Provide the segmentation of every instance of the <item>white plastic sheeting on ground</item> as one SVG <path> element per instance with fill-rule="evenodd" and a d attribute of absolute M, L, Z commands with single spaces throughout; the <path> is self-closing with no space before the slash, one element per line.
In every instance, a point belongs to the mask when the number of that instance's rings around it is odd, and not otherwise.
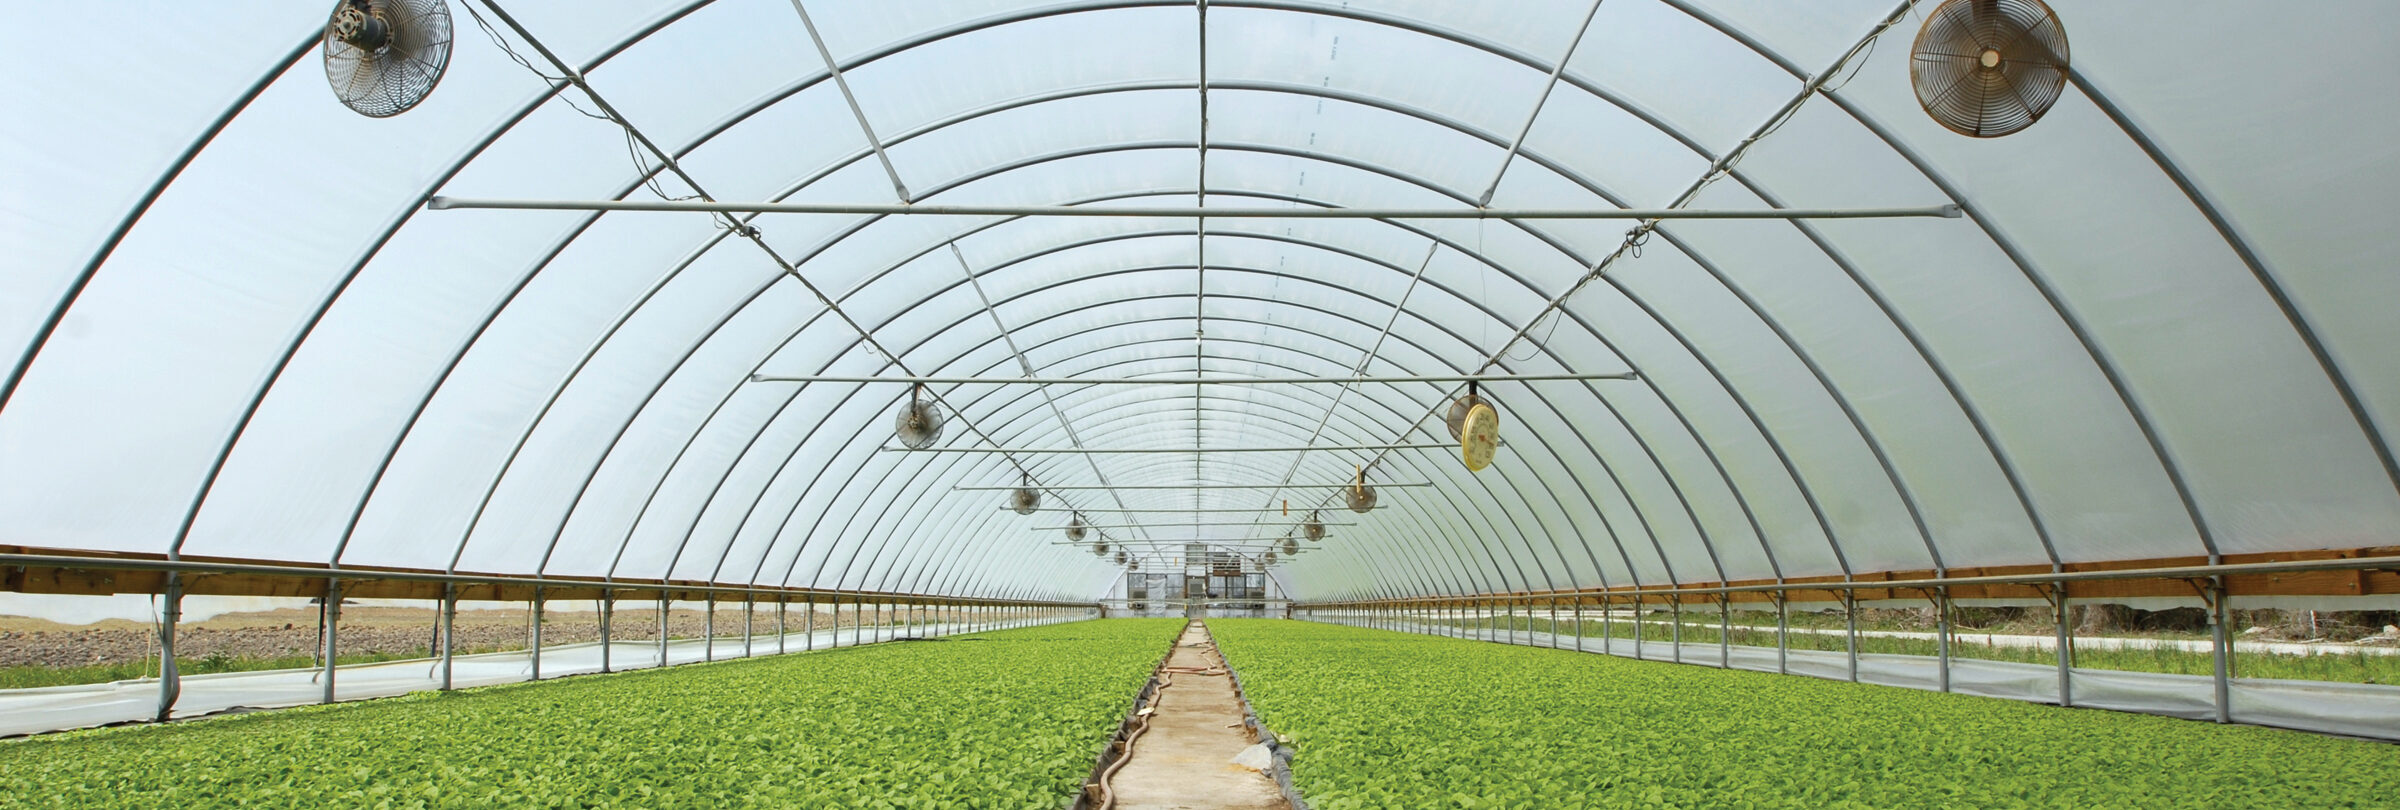
<path fill-rule="evenodd" d="M 2235 722 L 2400 741 L 2400 686 L 2236 678 L 2230 711 Z M 1770 672 L 1780 670 L 1776 648 L 1708 643 L 1684 643 L 1599 636 L 1554 635 L 1539 631 L 1429 625 L 1406 621 L 1394 626 L 1409 632 L 1607 654 L 1644 660 Z M 2214 719 L 2211 677 L 2077 668 L 2069 676 L 2075 706 L 2172 716 L 2194 720 Z M 2053 666 L 1952 657 L 1950 686 L 1953 693 L 2058 704 L 2058 670 Z M 1886 654 L 1858 655 L 1858 682 L 1925 690 L 1940 690 L 1940 660 L 1936 657 Z M 1841 651 L 1787 650 L 1781 663 L 1787 673 L 1836 680 L 1850 680 L 1849 656 Z M 1362 621 L 1321 618 L 1329 623 L 1368 625 Z"/>
<path fill-rule="evenodd" d="M 0 737 L 149 720 L 156 716 L 160 688 L 156 679 L 0 691 Z M 182 678 L 174 718 L 190 718 L 239 709 L 260 709 L 314 704 L 322 701 L 321 671 L 308 669 L 195 675 Z M 863 637 L 870 644 L 906 637 L 948 635 L 987 629 L 1001 625 L 934 624 L 915 628 L 870 627 L 750 637 L 670 639 L 665 650 L 667 665 L 774 655 L 780 643 L 787 652 L 853 646 Z M 336 675 L 336 698 L 344 701 L 391 696 L 440 688 L 437 658 L 339 666 Z M 533 655 L 528 650 L 454 656 L 453 688 L 530 681 Z M 542 647 L 541 678 L 546 679 L 601 671 L 601 644 L 589 643 Z M 661 666 L 657 641 L 625 640 L 610 644 L 609 661 L 612 672 Z"/>

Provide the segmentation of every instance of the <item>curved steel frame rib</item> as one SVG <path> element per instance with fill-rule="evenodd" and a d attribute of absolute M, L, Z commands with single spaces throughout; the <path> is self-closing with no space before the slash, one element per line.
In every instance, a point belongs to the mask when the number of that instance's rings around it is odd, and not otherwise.
<path fill-rule="evenodd" d="M 2306 345 L 2348 409 L 2396 487 L 2400 487 L 2400 465 L 2394 464 L 2391 446 L 2357 396 L 2350 383 L 2303 315 L 2298 311 L 2271 272 L 2225 216 L 2150 137 L 2084 77 L 2077 76 L 2077 87 L 2096 103 L 2168 175 L 2219 232 L 2272 299 Z M 2064 299 L 1995 223 L 1978 213 L 1974 221 L 2038 291 L 2099 368 L 2152 449 L 2212 559 L 2216 556 L 2216 538 L 2184 479 L 2184 473 L 2154 423 L 2153 418 L 2126 381 L 2115 361 L 2102 349 Z M 187 148 L 111 234 L 62 298 L 0 389 L 0 407 L 4 407 L 61 319 L 127 232 L 181 171 L 206 148 L 218 132 L 282 71 L 269 72 Z M 2009 481 L 2047 553 L 2055 562 L 2057 555 L 2044 524 L 2011 461 L 1995 442 L 1982 418 L 1943 366 L 1900 315 L 1826 239 L 1800 223 L 1804 233 L 1846 274 L 1852 277 L 1911 343 L 1976 430 Z M 251 403 L 225 443 L 190 506 L 169 553 L 177 555 L 218 474 L 266 395 L 271 391 L 295 353 L 340 294 L 389 239 L 413 214 L 413 209 L 397 216 L 382 236 L 369 247 L 288 346 L 281 359 L 257 389 Z M 1532 57 L 1516 53 L 1494 43 L 1418 22 L 1365 11 L 1311 7 L 1270 1 L 1240 2 L 1219 2 L 1222 6 L 1265 9 L 1346 18 L 1402 29 L 1484 51 L 1543 71 L 1554 68 Z M 976 20 L 894 44 L 843 62 L 840 69 L 851 69 L 884 57 L 942 39 L 1050 15 L 1180 4 L 1145 0 L 1141 2 L 1103 2 L 1036 10 Z M 1963 198 L 1954 183 L 1894 136 L 1888 129 L 1834 92 L 1826 92 L 1827 97 L 1955 201 Z M 1840 545 L 1813 494 L 1765 425 L 1699 351 L 1686 341 L 1684 347 L 1716 376 L 1719 384 L 1746 412 L 1756 428 L 1773 444 L 1794 484 L 1816 513 L 1821 528 L 1838 556 Z M 1680 0 L 1667 0 L 1670 5 L 1729 37 L 1795 77 L 1807 77 L 1787 59 L 1719 19 Z M 1683 134 L 1634 105 L 1569 74 L 1561 74 L 1561 81 L 1608 101 L 1704 156 L 1708 153 Z M 467 151 L 425 192 L 427 197 L 501 136 L 513 131 L 513 125 L 558 91 L 537 96 L 516 115 L 493 128 L 480 143 Z M 583 69 L 593 69 L 706 3 L 692 3 L 670 13 L 611 46 Z M 694 148 L 753 114 L 822 81 L 826 74 L 817 74 L 752 107 L 705 134 L 684 151 Z M 1756 306 L 1689 246 L 1677 245 L 1737 295 L 1783 338 L 1796 356 L 1809 363 L 1801 349 L 1764 310 Z M 1741 501 L 1746 518 L 1757 533 L 1758 520 L 1712 448 L 1704 441 L 1700 443 L 1733 497 Z M 1915 514 L 1915 503 L 1898 474 L 1886 460 L 1886 470 L 1902 500 Z M 421 405 L 390 447 L 395 454 L 423 412 Z M 1853 414 L 1851 420 L 1862 441 L 1874 448 L 1875 440 L 1864 423 Z M 1838 405 L 1849 412 L 1847 401 L 1819 371 L 1817 376 Z M 288 67 L 314 45 L 313 38 L 292 51 L 283 64 Z M 1742 183 L 1771 204 L 1779 204 L 1765 190 L 1736 174 Z M 1689 511 L 1690 505 L 1674 475 L 1665 476 Z M 1698 433 L 1671 403 L 1668 407 L 1696 438 Z M 1643 304 L 1643 309 L 1672 333 L 1663 316 Z M 1248 89 L 1229 82 L 1212 82 L 1219 90 Z M 371 483 L 361 497 L 360 512 L 377 487 Z M 1418 118 L 1447 125 L 1455 123 L 1426 113 Z M 388 454 L 374 476 L 379 482 L 392 456 Z M 476 343 L 472 337 L 458 348 L 460 357 Z M 1647 449 L 1649 443 L 1627 424 L 1630 434 Z M 427 388 L 427 402 L 441 388 L 438 382 Z M 350 529 L 345 530 L 343 544 L 354 530 L 358 513 L 354 513 Z M 1553 171 L 1582 180 L 1559 167 L 1542 163 Z M 493 309 L 494 317 L 508 306 L 506 298 Z M 546 265 L 547 259 L 527 273 L 528 279 Z M 1150 83 L 1155 88 L 1189 83 Z M 1663 400 L 1672 402 L 1653 384 L 1652 389 Z M 539 425 L 538 421 L 525 429 L 528 436 Z M 1927 532 L 1928 548 L 1939 554 Z M 1227 145 L 1212 143 L 1214 149 L 1227 149 Z M 1599 332 L 1581 323 L 1596 338 Z M 1034 102 L 1011 102 L 1011 107 Z M 574 239 L 570 235 L 560 248 Z M 1597 192 L 1597 186 L 1584 184 Z M 1519 283 L 1528 283 L 1511 275 Z"/>

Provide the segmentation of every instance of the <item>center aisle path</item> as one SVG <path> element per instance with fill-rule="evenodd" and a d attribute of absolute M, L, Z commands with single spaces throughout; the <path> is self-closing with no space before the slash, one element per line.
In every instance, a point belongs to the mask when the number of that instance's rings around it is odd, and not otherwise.
<path fill-rule="evenodd" d="M 1233 758 L 1254 743 L 1243 725 L 1244 713 L 1226 669 L 1204 624 L 1193 622 L 1188 625 L 1161 669 L 1168 683 L 1159 694 L 1146 731 L 1135 741 L 1127 762 L 1110 781 L 1116 808 L 1127 810 L 1154 810 L 1211 808 L 1281 810 L 1288 808 L 1276 783 L 1263 773 L 1232 763 Z"/>

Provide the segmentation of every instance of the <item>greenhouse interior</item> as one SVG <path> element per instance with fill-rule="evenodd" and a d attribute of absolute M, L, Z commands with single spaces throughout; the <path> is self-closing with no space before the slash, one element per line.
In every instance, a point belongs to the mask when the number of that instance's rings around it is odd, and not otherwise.
<path fill-rule="evenodd" d="M 2006 0 L 580 0 L 24 3 L 0 38 L 0 697 L 0 806 L 1373 808 L 1496 807 L 2400 807 L 2400 230 L 2372 212 L 2400 181 L 2400 4 Z"/>

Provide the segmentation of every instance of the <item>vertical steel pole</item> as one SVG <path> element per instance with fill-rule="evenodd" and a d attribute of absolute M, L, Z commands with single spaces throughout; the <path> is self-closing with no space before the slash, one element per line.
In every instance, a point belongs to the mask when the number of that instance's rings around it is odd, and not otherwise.
<path fill-rule="evenodd" d="M 1936 591 L 1938 646 L 1938 691 L 1945 693 L 1952 692 L 1952 610 L 1951 601 L 1946 587 L 1938 587 Z"/>
<path fill-rule="evenodd" d="M 1730 669 L 1730 611 L 1728 595 L 1720 593 L 1716 595 L 1720 610 L 1720 667 Z"/>
<path fill-rule="evenodd" d="M 744 638 L 742 658 L 747 658 L 753 656 L 754 628 L 753 622 L 754 614 L 754 595 L 745 592 L 743 622 Z"/>
<path fill-rule="evenodd" d="M 804 614 L 803 619 L 804 651 L 814 651 L 814 625 L 815 621 L 814 600 L 813 594 L 804 598 Z"/>
<path fill-rule="evenodd" d="M 671 605 L 668 592 L 661 590 L 659 598 L 659 607 L 657 617 L 657 628 L 658 666 L 662 668 L 668 665 L 669 657 L 669 625 Z"/>
<path fill-rule="evenodd" d="M 2072 662 L 2072 647 L 2068 621 L 2068 607 L 2067 594 L 2064 582 L 2052 583 L 2051 592 L 2052 611 L 2055 625 L 2057 669 L 2060 705 L 2064 707 L 2074 707 L 2071 676 Z"/>
<path fill-rule="evenodd" d="M 1578 652 L 1584 651 L 1584 599 L 1578 595 L 1572 602 L 1572 619 L 1574 626 L 1574 649 Z"/>
<path fill-rule="evenodd" d="M 1777 617 L 1777 658 L 1779 674 L 1789 674 L 1788 657 L 1788 635 L 1789 631 L 1788 592 L 1780 591 L 1774 593 Z"/>
<path fill-rule="evenodd" d="M 1602 602 L 1603 614 L 1603 653 L 1613 655 L 1613 598 L 1604 597 Z"/>
<path fill-rule="evenodd" d="M 1844 598 L 1846 625 L 1848 668 L 1848 680 L 1855 683 L 1859 681 L 1859 658 L 1857 620 L 1857 594 L 1855 590 L 1845 592 Z"/>
<path fill-rule="evenodd" d="M 155 719 L 160 722 L 168 720 L 179 696 L 180 680 L 175 653 L 175 644 L 181 612 L 180 604 L 183 597 L 183 586 L 178 572 L 168 572 L 165 577 L 159 628 L 160 666 L 158 709 Z"/>
<path fill-rule="evenodd" d="M 458 597 L 455 583 L 444 583 L 440 617 L 441 630 L 440 669 L 441 673 L 440 688 L 443 692 L 452 690 L 455 652 L 454 634 Z"/>
<path fill-rule="evenodd" d="M 776 627 L 778 639 L 777 654 L 787 653 L 787 642 L 788 632 L 786 628 L 786 616 L 788 612 L 788 601 L 779 595 L 777 599 L 776 618 Z"/>
<path fill-rule="evenodd" d="M 2234 676 L 2232 656 L 2233 651 L 2229 626 L 2230 621 L 2229 596 L 2223 576 L 2210 577 L 2207 596 L 2210 623 L 2213 627 L 2212 644 L 2214 653 L 2213 670 L 2213 697 L 2216 722 L 2231 723 L 2230 686 Z"/>
<path fill-rule="evenodd" d="M 536 585 L 533 589 L 533 596 L 530 608 L 531 623 L 530 638 L 530 658 L 531 680 L 536 681 L 540 680 L 543 614 L 543 586 Z"/>
<path fill-rule="evenodd" d="M 716 595 L 712 592 L 706 596 L 704 603 L 706 614 L 704 618 L 704 662 L 713 662 L 714 622 L 716 603 Z"/>
<path fill-rule="evenodd" d="M 601 662 L 601 673 L 612 672 L 611 648 L 613 608 L 614 600 L 613 592 L 602 588 L 598 602 Z"/>
<path fill-rule="evenodd" d="M 1682 663 L 1681 650 L 1681 633 L 1682 625 L 1681 618 L 1682 598 L 1678 595 L 1670 597 L 1671 615 L 1670 640 L 1673 653 L 1672 660 L 1677 663 Z"/>
<path fill-rule="evenodd" d="M 336 660 L 338 652 L 338 627 L 342 591 L 339 579 L 328 579 L 321 607 L 324 627 L 322 673 L 322 702 L 329 704 L 335 701 Z"/>

